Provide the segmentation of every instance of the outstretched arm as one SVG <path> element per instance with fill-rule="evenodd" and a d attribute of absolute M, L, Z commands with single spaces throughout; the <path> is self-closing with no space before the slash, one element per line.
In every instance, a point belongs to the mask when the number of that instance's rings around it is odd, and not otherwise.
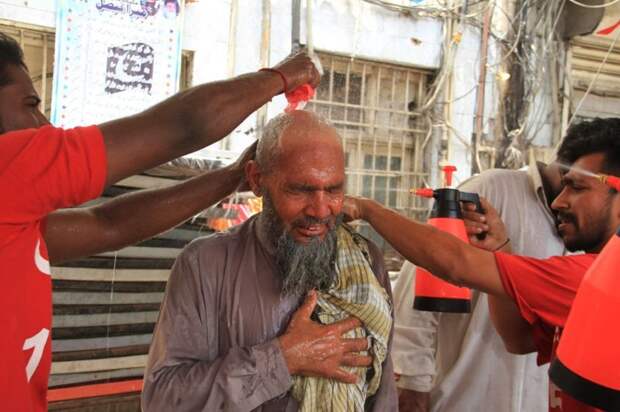
<path fill-rule="evenodd" d="M 424 267 L 436 276 L 456 285 L 470 287 L 502 297 L 508 297 L 503 287 L 493 253 L 478 248 L 463 242 L 450 234 L 439 230 L 429 225 L 420 223 L 403 216 L 389 209 L 370 199 L 348 197 L 345 202 L 344 210 L 347 215 L 354 219 L 363 219 L 370 223 L 377 232 L 400 253 L 408 260 L 418 266 Z"/>
<path fill-rule="evenodd" d="M 153 190 L 143 190 L 121 196 L 97 206 L 81 208 L 59 210 L 48 215 L 45 235 L 50 261 L 55 264 L 60 262 L 107 251 L 119 249 L 156 235 L 177 225 L 220 200 L 235 190 L 243 180 L 245 163 L 254 157 L 256 144 L 254 144 L 234 163 L 229 166 L 208 172 L 171 187 Z"/>
<path fill-rule="evenodd" d="M 133 116 L 109 122 L 100 126 L 105 142 L 108 163 L 106 186 L 121 179 L 209 145 L 219 140 L 228 134 L 248 116 L 276 95 L 284 91 L 284 82 L 276 72 L 259 71 L 232 79 L 204 84 L 180 93 L 143 112 Z M 305 53 L 300 53 L 284 61 L 275 67 L 286 79 L 287 89 L 291 90 L 302 84 L 309 83 L 314 86 L 318 84 L 320 77 L 314 65 Z"/>
<path fill-rule="evenodd" d="M 527 353 L 535 350 L 529 324 L 522 317 L 515 304 L 505 290 L 501 281 L 499 270 L 493 253 L 475 246 L 463 242 L 450 234 L 441 231 L 429 225 L 416 222 L 382 206 L 373 200 L 348 197 L 345 202 L 344 212 L 354 219 L 360 218 L 368 221 L 379 234 L 409 261 L 428 270 L 435 275 L 451 283 L 480 290 L 489 294 L 489 307 L 492 320 L 508 351 L 514 353 Z M 476 219 L 482 224 L 478 225 L 472 223 L 475 218 L 470 219 L 467 225 L 470 236 L 478 233 L 476 226 L 488 230 L 487 238 L 478 245 L 494 248 L 503 243 L 500 239 L 506 239 L 497 230 L 502 230 L 503 225 L 496 212 L 489 203 L 483 199 L 483 208 L 488 211 L 482 222 L 480 216 Z"/>
<path fill-rule="evenodd" d="M 429 225 L 420 223 L 405 217 L 369 199 L 347 197 L 343 211 L 352 219 L 360 218 L 368 221 L 379 234 L 409 261 L 428 270 L 436 276 L 456 285 L 474 288 L 489 294 L 489 306 L 492 320 L 508 351 L 515 353 L 525 353 L 533 351 L 534 347 L 529 325 L 523 318 L 503 286 L 494 253 L 466 243 L 449 234 L 441 231 Z M 498 214 L 487 201 L 483 201 L 482 207 L 488 211 L 483 223 L 479 217 L 472 220 L 479 220 L 480 225 L 475 224 L 470 220 L 467 225 L 470 235 L 476 235 L 478 227 L 488 231 L 484 244 L 490 247 L 503 244 L 498 241 L 502 236 L 497 234 L 497 224 L 502 222 L 498 216 L 490 217 Z"/>
<path fill-rule="evenodd" d="M 224 81 L 205 84 L 176 95 L 140 114 L 101 125 L 107 156 L 107 172 L 106 185 L 217 141 L 234 129 L 245 117 L 283 90 L 284 81 L 277 73 L 263 71 Z M 55 263 L 123 247 L 153 236 L 178 224 L 231 193 L 243 178 L 244 157 L 243 162 L 205 174 L 170 188 L 142 191 L 123 196 L 95 207 L 56 211 L 48 216 L 45 237 L 51 262 Z M 276 66 L 286 79 L 288 90 L 305 83 L 318 84 L 319 74 L 307 55 L 301 52 Z"/>

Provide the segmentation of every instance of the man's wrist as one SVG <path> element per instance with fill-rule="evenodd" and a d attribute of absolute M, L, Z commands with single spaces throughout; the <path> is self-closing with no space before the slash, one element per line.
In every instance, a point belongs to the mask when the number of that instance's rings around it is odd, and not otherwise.
<path fill-rule="evenodd" d="M 289 375 L 294 375 L 298 374 L 298 369 L 296 363 L 291 355 L 289 350 L 290 346 L 289 338 L 287 334 L 284 334 L 276 339 L 278 345 L 282 353 L 285 362 L 289 371 Z"/>
<path fill-rule="evenodd" d="M 285 75 L 282 71 L 275 68 L 262 68 L 258 71 L 261 72 L 267 72 L 275 74 L 281 79 L 282 83 L 282 93 L 286 93 L 289 89 L 288 83 L 287 79 Z"/>
<path fill-rule="evenodd" d="M 244 175 L 245 171 L 244 165 L 238 164 L 236 162 L 224 167 L 224 169 L 227 169 L 227 172 L 233 177 L 239 178 Z"/>
<path fill-rule="evenodd" d="M 227 194 L 230 194 L 236 191 L 239 185 L 244 174 L 243 169 L 238 167 L 239 166 L 233 163 L 216 170 L 217 176 L 217 181 L 221 184 L 219 184 L 222 189 L 227 191 Z"/>
<path fill-rule="evenodd" d="M 371 224 L 376 211 L 377 211 L 378 203 L 372 199 L 362 198 L 360 201 L 359 206 L 360 218 Z"/>
<path fill-rule="evenodd" d="M 506 240 L 505 240 L 496 247 L 493 251 L 494 252 L 502 251 L 503 252 L 508 252 L 511 250 L 510 245 L 510 238 L 506 238 Z"/>
<path fill-rule="evenodd" d="M 263 84 L 268 85 L 268 89 L 271 90 L 269 100 L 270 102 L 273 97 L 283 93 L 284 91 L 284 84 L 282 78 L 276 73 L 269 70 L 260 70 L 256 72 L 256 73 L 264 78 L 265 83 Z"/>
<path fill-rule="evenodd" d="M 256 371 L 261 382 L 260 387 L 255 394 L 256 395 L 247 400 L 253 403 L 240 409 L 252 410 L 265 401 L 281 395 L 290 389 L 292 382 L 292 377 L 288 370 L 285 360 L 277 339 L 277 337 L 267 342 L 249 347 L 255 360 Z M 259 402 L 259 398 L 265 400 L 257 404 L 255 402 Z M 254 401 L 249 400 L 254 398 Z"/>
<path fill-rule="evenodd" d="M 428 412 L 430 403 L 430 392 L 422 392 L 404 389 L 400 389 L 399 392 L 399 407 L 409 410 L 417 412 Z"/>

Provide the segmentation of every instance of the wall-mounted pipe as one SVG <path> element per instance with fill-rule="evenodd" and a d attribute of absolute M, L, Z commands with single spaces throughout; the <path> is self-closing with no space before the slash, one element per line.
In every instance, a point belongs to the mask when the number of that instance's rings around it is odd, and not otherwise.
<path fill-rule="evenodd" d="M 313 35 L 312 37 L 313 32 L 312 28 L 313 28 L 312 20 L 313 14 L 312 8 L 313 0 L 307 0 L 306 3 L 306 44 L 309 55 L 311 56 L 314 54 L 313 39 Z"/>
<path fill-rule="evenodd" d="M 301 0 L 293 0 L 292 5 L 292 22 L 291 45 L 291 50 L 293 51 L 297 50 L 301 47 L 300 34 L 300 29 L 301 7 Z"/>
<path fill-rule="evenodd" d="M 270 45 L 271 23 L 271 0 L 262 0 L 262 14 L 261 33 L 260 56 L 260 67 L 270 67 Z M 257 130 L 257 135 L 261 135 L 260 134 L 267 121 L 267 103 L 258 110 L 256 126 Z"/>
<path fill-rule="evenodd" d="M 486 79 L 489 36 L 493 5 L 488 4 L 486 13 L 484 17 L 483 28 L 481 37 L 479 74 L 479 78 L 476 97 L 476 102 L 474 122 L 472 167 L 472 174 L 481 172 L 481 166 L 479 152 L 483 131 L 484 107 Z"/>
<path fill-rule="evenodd" d="M 231 78 L 235 76 L 236 64 L 236 41 L 237 35 L 238 13 L 238 0 L 232 0 L 230 8 L 229 33 L 228 39 L 227 62 L 227 77 Z M 231 136 L 227 135 L 222 144 L 224 150 L 231 150 Z"/>

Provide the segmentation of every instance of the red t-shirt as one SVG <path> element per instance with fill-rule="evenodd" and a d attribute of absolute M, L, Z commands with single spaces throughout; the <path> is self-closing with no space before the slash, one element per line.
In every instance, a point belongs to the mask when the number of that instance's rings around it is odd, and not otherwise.
<path fill-rule="evenodd" d="M 0 203 L 0 247 L 1 277 L 0 322 L 2 326 L 0 340 L 0 402 L 2 411 L 47 411 L 46 395 L 51 362 L 51 280 L 47 249 L 42 233 L 44 228 L 43 219 L 55 209 L 77 205 L 99 196 L 104 188 L 107 167 L 104 143 L 99 129 L 94 127 L 63 130 L 47 126 L 38 129 L 21 130 L 0 135 L 0 192 L 2 196 Z"/>
<path fill-rule="evenodd" d="M 497 252 L 495 255 L 504 289 L 514 299 L 524 319 L 532 325 L 533 336 L 538 352 L 538 363 L 543 364 L 551 361 L 554 357 L 557 344 L 579 286 L 586 272 L 596 258 L 597 254 L 589 254 L 539 259 L 513 255 Z M 549 412 L 593 412 L 599 410 L 573 399 L 550 382 L 549 387 L 550 396 Z"/>

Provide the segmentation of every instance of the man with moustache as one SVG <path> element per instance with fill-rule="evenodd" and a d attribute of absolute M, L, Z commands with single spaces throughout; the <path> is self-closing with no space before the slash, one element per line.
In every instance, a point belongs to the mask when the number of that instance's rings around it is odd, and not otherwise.
<path fill-rule="evenodd" d="M 484 411 L 506 412 L 541 411 L 547 408 L 548 396 L 546 388 L 547 368 L 536 366 L 536 355 L 515 355 L 507 352 L 491 321 L 486 294 L 472 291 L 470 314 L 457 314 L 421 311 L 413 309 L 412 285 L 415 285 L 416 269 L 411 262 L 406 261 L 393 288 L 395 313 L 394 341 L 392 355 L 399 391 L 399 407 L 400 411 L 417 412 Z M 490 169 L 464 182 L 458 189 L 468 192 L 474 192 L 486 198 L 497 210 L 506 227 L 513 253 L 540 258 L 565 254 L 566 249 L 557 232 L 557 223 L 550 205 L 562 188 L 560 167 L 554 163 L 548 165 L 538 162 L 525 170 Z M 472 235 L 473 244 L 484 243 Z"/>
<path fill-rule="evenodd" d="M 558 215 L 560 235 L 568 251 L 585 251 L 585 254 L 540 259 L 510 254 L 510 240 L 506 235 L 505 228 L 495 209 L 487 201 L 481 202 L 486 216 L 484 226 L 478 214 L 470 212 L 469 234 L 479 233 L 478 229 L 488 225 L 487 237 L 478 247 L 464 243 L 449 234 L 406 218 L 368 199 L 347 199 L 346 214 L 351 218 L 366 219 L 396 250 L 413 263 L 428 269 L 433 274 L 451 283 L 487 292 L 491 319 L 507 350 L 512 353 L 538 352 L 538 363 L 543 364 L 552 360 L 573 301 L 584 275 L 604 246 L 620 228 L 620 197 L 617 192 L 598 180 L 592 173 L 602 173 L 620 176 L 620 118 L 608 118 L 582 122 L 570 128 L 558 152 L 558 158 L 566 161 L 570 168 L 562 177 L 562 189 L 550 206 Z M 550 384 L 549 389 L 549 412 L 590 412 L 598 410 L 582 403 Z"/>
<path fill-rule="evenodd" d="M 296 111 L 278 116 L 269 123 L 258 146 L 256 160 L 246 166 L 246 177 L 254 192 L 265 200 L 263 212 L 227 233 L 214 235 L 192 242 L 177 259 L 170 278 L 149 355 L 142 398 L 144 411 L 185 411 L 247 410 L 267 411 L 362 410 L 385 411 L 398 409 L 392 366 L 388 354 L 391 335 L 391 290 L 380 252 L 376 247 L 341 223 L 341 209 L 344 196 L 344 156 L 339 136 L 333 128 L 309 112 Z"/>

